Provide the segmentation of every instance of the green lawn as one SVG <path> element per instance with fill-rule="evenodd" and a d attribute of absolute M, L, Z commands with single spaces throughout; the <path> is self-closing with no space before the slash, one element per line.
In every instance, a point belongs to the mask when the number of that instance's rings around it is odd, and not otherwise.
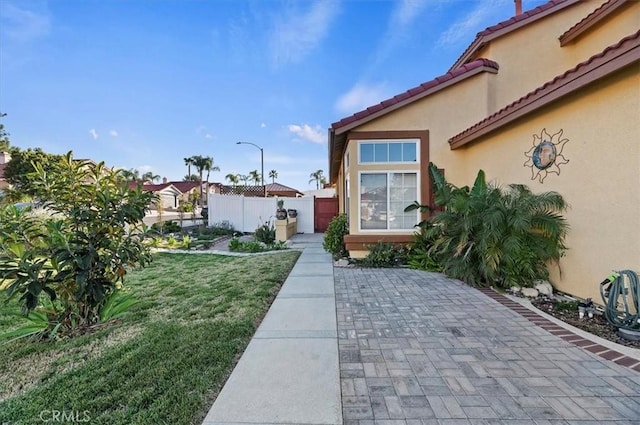
<path fill-rule="evenodd" d="M 125 282 L 142 302 L 134 306 L 121 322 L 80 338 L 47 343 L 17 341 L 0 345 L 0 424 L 8 423 L 12 425 L 42 423 L 41 414 L 48 420 L 53 410 L 74 414 L 92 424 L 200 424 L 298 257 L 300 253 L 292 251 L 251 257 L 227 257 L 214 255 L 156 254 L 152 264 L 144 269 L 131 272 Z M 19 311 L 17 303 L 0 304 L 0 334 L 19 325 L 11 312 Z"/>

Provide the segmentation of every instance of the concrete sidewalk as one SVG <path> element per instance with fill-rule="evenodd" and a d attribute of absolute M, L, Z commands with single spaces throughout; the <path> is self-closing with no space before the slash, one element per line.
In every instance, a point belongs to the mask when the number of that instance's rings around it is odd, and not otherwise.
<path fill-rule="evenodd" d="M 331 257 L 322 247 L 322 234 L 304 234 L 293 237 L 292 249 L 302 248 L 303 252 L 257 331 L 205 419 L 202 425 L 243 424 L 308 424 L 337 425 L 342 424 L 342 420 L 333 265 Z"/>

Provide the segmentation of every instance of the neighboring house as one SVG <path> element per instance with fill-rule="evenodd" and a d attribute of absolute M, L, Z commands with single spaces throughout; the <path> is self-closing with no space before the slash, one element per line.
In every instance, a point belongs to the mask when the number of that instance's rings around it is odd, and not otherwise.
<path fill-rule="evenodd" d="M 289 197 L 299 197 L 304 195 L 296 189 L 277 183 L 265 184 L 266 196 Z"/>
<path fill-rule="evenodd" d="M 10 154 L 7 152 L 0 152 L 0 194 L 6 189 L 10 186 L 5 177 L 5 169 L 7 164 L 11 158 Z"/>
<path fill-rule="evenodd" d="M 571 206 L 565 215 L 571 227 L 567 242 L 569 250 L 561 262 L 561 276 L 557 267 L 550 267 L 552 281 L 558 289 L 582 297 L 599 298 L 598 283 L 613 270 L 628 269 L 640 270 L 640 79 L 640 2 L 619 0 L 599 1 L 554 0 L 482 31 L 445 74 L 333 124 L 329 130 L 330 182 L 336 184 L 341 210 L 349 215 L 350 234 L 345 237 L 347 248 L 354 257 L 366 256 L 366 245 L 379 241 L 410 242 L 420 215 L 416 212 L 404 213 L 404 208 L 415 200 L 433 205 L 428 165 L 431 161 L 444 171 L 446 179 L 458 186 L 471 185 L 479 168 L 485 170 L 488 179 L 504 185 L 512 183 L 526 184 L 535 192 L 558 191 Z"/>

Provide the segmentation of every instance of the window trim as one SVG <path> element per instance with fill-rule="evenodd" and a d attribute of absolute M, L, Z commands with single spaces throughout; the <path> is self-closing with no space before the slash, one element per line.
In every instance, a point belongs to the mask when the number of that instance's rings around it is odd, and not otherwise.
<path fill-rule="evenodd" d="M 416 174 L 416 196 L 419 197 L 421 192 L 421 175 L 420 170 L 394 169 L 389 169 L 385 170 L 358 170 L 357 190 L 358 200 L 357 204 L 358 222 L 358 233 L 368 234 L 371 233 L 414 233 L 415 231 L 414 226 L 410 229 L 390 229 L 388 217 L 387 218 L 387 229 L 362 229 L 362 213 L 361 200 L 362 174 L 383 174 L 387 176 L 387 192 L 386 196 L 387 206 L 387 211 L 389 208 L 389 195 L 390 187 L 388 183 L 390 174 L 395 174 L 399 173 L 406 174 Z M 416 219 L 415 224 L 417 224 L 421 221 L 419 209 L 416 212 Z"/>
<path fill-rule="evenodd" d="M 408 138 L 363 139 L 357 139 L 356 142 L 357 157 L 358 165 L 394 165 L 419 164 L 421 156 L 420 151 L 421 139 L 418 137 L 412 137 Z M 362 162 L 361 153 L 361 145 L 365 143 L 368 144 L 378 144 L 401 143 L 409 143 L 414 142 L 416 149 L 416 159 L 413 161 L 397 161 L 375 162 L 376 161 L 368 162 Z"/>

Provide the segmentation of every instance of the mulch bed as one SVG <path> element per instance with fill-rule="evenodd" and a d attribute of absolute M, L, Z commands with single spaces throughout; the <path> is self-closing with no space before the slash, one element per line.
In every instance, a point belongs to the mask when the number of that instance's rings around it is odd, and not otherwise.
<path fill-rule="evenodd" d="M 587 318 L 579 319 L 578 309 L 555 309 L 559 302 L 553 299 L 539 297 L 532 300 L 532 304 L 537 308 L 546 313 L 575 327 L 600 337 L 624 346 L 640 349 L 640 341 L 633 341 L 625 339 L 619 336 L 617 332 L 617 328 L 608 323 L 605 317 L 600 314 L 595 314 L 593 318 Z"/>

